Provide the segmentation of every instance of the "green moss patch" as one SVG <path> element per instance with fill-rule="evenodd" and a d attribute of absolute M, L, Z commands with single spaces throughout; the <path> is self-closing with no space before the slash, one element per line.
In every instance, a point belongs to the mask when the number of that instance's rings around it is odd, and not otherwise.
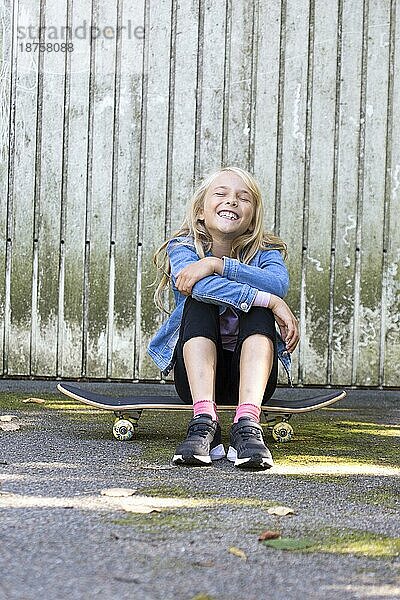
<path fill-rule="evenodd" d="M 204 520 L 204 511 L 180 509 L 179 511 L 168 511 L 156 512 L 148 514 L 130 514 L 129 516 L 111 521 L 115 525 L 127 526 L 139 529 L 153 533 L 158 533 L 167 532 L 171 530 L 182 532 L 196 530 L 204 527 L 203 518 Z"/>
<path fill-rule="evenodd" d="M 349 501 L 357 501 L 378 506 L 385 508 L 394 509 L 400 507 L 399 495 L 399 491 L 392 489 L 388 487 L 380 487 L 369 491 L 365 491 L 361 494 L 354 494 L 349 497 Z"/>
<path fill-rule="evenodd" d="M 319 546 L 318 551 L 341 554 L 351 554 L 373 558 L 392 558 L 400 555 L 400 538 L 394 538 L 365 531 L 352 530 L 342 533 L 332 534 Z"/>
<path fill-rule="evenodd" d="M 345 475 L 346 474 L 341 475 L 317 474 L 312 473 L 308 475 L 302 474 L 291 474 L 283 476 L 288 479 L 288 483 L 292 480 L 301 483 L 309 484 L 310 483 L 327 484 L 344 485 L 348 485 L 349 481 L 353 481 L 353 476 Z"/>
<path fill-rule="evenodd" d="M 140 493 L 146 495 L 158 497 L 167 497 L 188 498 L 192 498 L 197 496 L 195 494 L 186 488 L 176 485 L 175 486 L 169 485 L 160 485 L 158 486 L 153 486 L 142 488 L 140 489 Z"/>
<path fill-rule="evenodd" d="M 276 502 L 248 497 L 221 497 L 220 491 L 196 491 L 177 485 L 157 485 L 140 488 L 140 494 L 156 497 L 173 498 L 187 498 L 197 500 L 204 500 L 209 506 L 216 507 L 249 508 L 255 508 L 263 510 L 279 504 Z"/>
<path fill-rule="evenodd" d="M 35 394 L 27 394 L 3 392 L 0 395 L 0 411 L 20 411 L 29 412 L 37 410 L 43 410 L 43 407 L 54 402 L 54 395 L 47 394 L 43 394 L 37 395 L 37 397 L 45 400 L 47 404 L 23 403 L 22 400 L 31 397 L 36 396 Z"/>
<path fill-rule="evenodd" d="M 150 440 L 144 435 L 140 425 L 133 439 L 142 445 L 142 452 L 140 458 L 140 464 L 144 465 L 150 463 L 161 464 L 169 463 L 173 456 L 175 448 L 177 444 L 172 443 L 167 440 L 154 442 L 153 440 Z M 136 454 L 131 458 L 137 464 L 137 456 Z"/>
<path fill-rule="evenodd" d="M 100 411 L 89 406 L 86 406 L 72 399 L 66 398 L 58 398 L 51 394 L 47 393 L 33 394 L 23 393 L 25 394 L 6 393 L 4 392 L 0 394 L 0 411 L 7 410 L 22 411 L 27 412 L 49 410 L 68 411 L 72 415 L 99 415 L 104 414 L 104 411 Z M 31 397 L 37 397 L 46 401 L 42 404 L 32 402 L 26 403 L 22 401 Z"/>
<path fill-rule="evenodd" d="M 313 553 L 321 553 L 344 554 L 367 557 L 373 559 L 390 558 L 394 558 L 400 555 L 400 538 L 396 538 L 360 530 L 340 530 L 328 529 L 321 532 L 315 532 L 312 536 L 304 538 L 283 538 L 262 542 L 263 545 L 272 548 L 291 551 L 299 551 Z"/>
<path fill-rule="evenodd" d="M 360 422 L 353 419 L 345 420 L 334 420 L 334 410 L 323 409 L 313 414 L 295 416 L 291 421 L 295 430 L 295 435 L 291 442 L 284 444 L 270 444 L 277 464 L 282 465 L 292 465 L 299 462 L 303 465 L 322 462 L 333 463 L 340 465 L 355 465 L 360 464 L 398 467 L 398 457 L 400 453 L 400 427 L 387 424 L 380 424 L 373 421 L 369 422 L 366 415 L 360 415 Z"/>
<path fill-rule="evenodd" d="M 255 508 L 263 510 L 279 504 L 279 503 L 271 501 L 263 500 L 256 498 L 249 498 L 220 498 L 215 501 L 217 505 L 222 506 L 229 506 L 233 508 Z"/>
<path fill-rule="evenodd" d="M 240 516 L 243 508 L 261 510 L 265 510 L 276 503 L 260 500 L 256 498 L 210 498 L 209 494 L 199 493 L 194 494 L 185 489 L 178 486 L 156 486 L 158 487 L 141 488 L 139 493 L 151 493 L 153 497 L 176 498 L 189 498 L 193 501 L 194 507 L 165 510 L 145 514 L 133 513 L 123 518 L 113 520 L 112 524 L 128 526 L 151 532 L 156 532 L 169 529 L 177 531 L 202 530 L 208 526 L 213 529 L 224 528 L 223 520 L 215 520 L 214 510 L 228 508 L 230 513 L 236 510 Z"/>
<path fill-rule="evenodd" d="M 200 501 L 204 500 L 204 504 L 212 508 L 220 507 L 245 508 L 253 508 L 263 510 L 279 505 L 279 503 L 252 497 L 246 497 L 242 498 L 238 497 L 221 497 L 220 494 L 211 492 L 194 492 L 180 488 L 176 488 L 172 486 L 160 486 L 155 487 L 143 488 L 139 492 L 152 493 L 153 496 L 171 498 L 186 498 Z M 177 490 L 177 494 L 171 493 L 175 490 Z M 160 493 L 164 488 L 164 494 Z"/>
<path fill-rule="evenodd" d="M 381 437 L 400 437 L 400 426 L 395 425 L 371 423 L 372 422 L 343 421 L 336 424 L 336 427 L 344 429 L 346 433 L 370 435 Z"/>

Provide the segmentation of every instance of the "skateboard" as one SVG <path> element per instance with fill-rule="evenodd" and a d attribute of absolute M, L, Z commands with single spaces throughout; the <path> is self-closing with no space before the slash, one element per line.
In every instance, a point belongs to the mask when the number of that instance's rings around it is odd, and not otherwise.
<path fill-rule="evenodd" d="M 185 404 L 178 396 L 133 396 L 117 398 L 101 394 L 66 383 L 61 383 L 56 386 L 60 392 L 84 404 L 92 406 L 98 409 L 114 412 L 115 418 L 113 429 L 113 434 L 116 439 L 121 441 L 133 439 L 141 415 L 143 410 L 192 410 L 192 405 Z M 272 435 L 276 442 L 288 442 L 293 438 L 294 430 L 289 421 L 294 414 L 301 414 L 320 409 L 328 406 L 342 399 L 347 395 L 345 391 L 336 392 L 305 399 L 290 400 L 271 398 L 268 404 L 262 406 L 262 412 L 266 420 L 268 428 L 272 430 Z M 236 410 L 236 405 L 228 405 L 218 404 L 218 410 Z"/>

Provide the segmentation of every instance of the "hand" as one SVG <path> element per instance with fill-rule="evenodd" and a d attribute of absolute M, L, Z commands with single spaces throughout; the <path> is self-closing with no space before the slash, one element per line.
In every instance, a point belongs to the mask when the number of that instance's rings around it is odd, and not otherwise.
<path fill-rule="evenodd" d="M 299 341 L 299 337 L 298 322 L 290 309 L 284 300 L 275 295 L 271 294 L 271 298 L 268 306 L 272 311 L 280 329 L 282 338 L 285 343 L 287 351 L 291 353 L 294 351 Z"/>
<path fill-rule="evenodd" d="M 187 266 L 181 270 L 176 278 L 175 285 L 178 291 L 184 295 L 190 295 L 194 284 L 205 277 L 214 274 L 214 262 L 213 257 L 205 257 Z"/>

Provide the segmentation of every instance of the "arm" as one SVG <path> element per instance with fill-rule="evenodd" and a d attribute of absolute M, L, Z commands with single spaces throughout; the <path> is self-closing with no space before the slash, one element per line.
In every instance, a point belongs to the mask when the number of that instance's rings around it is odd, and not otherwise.
<path fill-rule="evenodd" d="M 287 269 L 279 252 L 270 250 L 263 253 L 265 255 L 268 251 L 269 256 L 262 257 L 261 267 L 241 263 L 236 259 L 232 259 L 224 256 L 223 259 L 215 257 L 207 257 L 202 261 L 210 261 L 211 267 L 211 272 L 206 274 L 216 273 L 230 280 L 240 283 L 246 283 L 260 291 L 272 293 L 283 298 L 287 293 L 289 285 L 289 277 Z"/>
<path fill-rule="evenodd" d="M 260 266 L 256 266 L 243 264 L 239 260 L 223 256 L 223 259 L 215 259 L 220 261 L 218 272 L 223 276 L 230 280 L 247 284 L 259 290 L 272 293 L 283 298 L 287 293 L 289 288 L 289 275 L 281 254 L 278 250 L 266 250 L 261 252 L 260 261 Z"/>
<path fill-rule="evenodd" d="M 279 327 L 282 339 L 285 343 L 287 352 L 292 353 L 295 349 L 299 341 L 298 322 L 289 307 L 283 299 L 276 295 L 260 290 L 258 290 L 252 306 L 255 307 L 269 308 L 273 313 L 275 320 Z"/>
<path fill-rule="evenodd" d="M 282 339 L 285 343 L 287 352 L 292 353 L 295 349 L 299 340 L 298 322 L 289 307 L 284 300 L 277 296 L 263 291 L 258 291 L 255 299 L 253 303 L 253 306 L 268 308 L 271 310 L 279 327 Z"/>
<path fill-rule="evenodd" d="M 290 309 L 284 300 L 275 295 L 271 294 L 268 306 L 272 311 L 275 319 L 279 327 L 283 341 L 285 342 L 287 352 L 292 353 L 295 349 L 299 341 L 299 335 L 298 322 Z"/>
<path fill-rule="evenodd" d="M 207 257 L 203 259 L 199 259 L 193 246 L 187 245 L 175 246 L 171 244 L 167 248 L 171 264 L 171 273 L 173 284 L 178 283 L 177 290 L 186 295 L 191 295 L 196 299 L 206 302 L 231 306 L 235 306 L 246 312 L 251 308 L 257 295 L 263 299 L 258 305 L 267 306 L 271 309 L 280 328 L 282 336 L 285 341 L 288 352 L 293 352 L 298 343 L 299 337 L 297 320 L 285 302 L 278 295 L 271 293 L 267 294 L 262 290 L 250 287 L 252 299 L 248 303 L 242 293 L 249 287 L 245 284 L 241 284 L 231 281 L 227 295 L 226 279 L 218 274 L 223 268 L 223 260 L 216 257 Z M 242 301 L 238 306 L 238 295 L 242 294 Z M 250 267 L 256 271 L 263 270 L 258 267 Z M 214 272 L 218 275 L 206 275 Z"/>
<path fill-rule="evenodd" d="M 205 302 L 235 307 L 246 312 L 249 310 L 257 293 L 256 289 L 247 284 L 230 281 L 228 287 L 226 278 L 219 275 L 214 275 L 215 257 L 207 257 L 201 260 L 196 253 L 194 246 L 189 243 L 185 244 L 176 244 L 173 239 L 167 246 L 171 267 L 171 276 L 172 282 L 176 289 L 185 295 L 191 295 L 195 299 Z"/>

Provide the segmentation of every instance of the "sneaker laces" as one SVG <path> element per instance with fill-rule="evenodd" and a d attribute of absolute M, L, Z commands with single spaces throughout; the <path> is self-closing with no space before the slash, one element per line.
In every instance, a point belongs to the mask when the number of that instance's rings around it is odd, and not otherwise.
<path fill-rule="evenodd" d="M 208 434 L 212 432 L 212 427 L 204 423 L 193 423 L 189 428 L 188 433 L 188 437 L 191 437 L 193 435 L 198 435 L 201 437 L 206 438 Z"/>
<path fill-rule="evenodd" d="M 240 436 L 244 439 L 242 440 L 247 441 L 252 437 L 257 437 L 259 441 L 260 440 L 262 439 L 261 432 L 258 428 L 250 425 L 243 425 L 239 430 Z"/>

